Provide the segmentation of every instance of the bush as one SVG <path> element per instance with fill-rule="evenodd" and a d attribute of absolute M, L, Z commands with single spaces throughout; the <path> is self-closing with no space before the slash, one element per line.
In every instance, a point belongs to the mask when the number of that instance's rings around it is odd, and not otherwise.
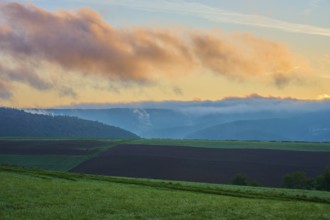
<path fill-rule="evenodd" d="M 326 168 L 321 176 L 317 177 L 316 180 L 316 188 L 320 190 L 330 191 L 330 168 Z"/>
<path fill-rule="evenodd" d="M 305 173 L 301 172 L 295 172 L 293 173 L 287 174 L 283 179 L 284 184 L 282 185 L 286 188 L 290 188 L 303 189 L 307 189 L 310 187 L 309 185 L 311 181 L 306 177 Z"/>
<path fill-rule="evenodd" d="M 259 183 L 255 181 L 252 181 L 247 184 L 250 186 L 260 187 L 263 186 Z"/>
<path fill-rule="evenodd" d="M 247 185 L 247 179 L 245 175 L 241 174 L 236 174 L 232 180 L 231 183 L 234 185 Z"/>
<path fill-rule="evenodd" d="M 241 173 L 237 174 L 236 174 L 233 178 L 231 182 L 234 185 L 251 186 L 260 186 L 262 185 L 257 182 L 253 180 L 249 180 L 244 174 L 239 174 Z"/>
<path fill-rule="evenodd" d="M 315 189 L 319 190 L 330 191 L 330 168 L 326 168 L 323 173 L 323 174 L 315 178 L 310 178 L 306 177 L 305 173 L 301 172 L 297 172 L 291 173 L 283 177 L 283 187 L 287 188 L 306 189 Z"/>

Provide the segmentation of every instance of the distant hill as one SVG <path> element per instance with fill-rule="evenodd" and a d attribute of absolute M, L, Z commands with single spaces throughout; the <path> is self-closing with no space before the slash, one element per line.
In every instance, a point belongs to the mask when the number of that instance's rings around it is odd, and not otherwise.
<path fill-rule="evenodd" d="M 44 137 L 83 137 L 106 138 L 137 138 L 138 136 L 130 132 L 120 128 L 103 124 L 99 122 L 85 120 L 74 117 L 64 116 L 55 116 L 35 114 L 28 113 L 22 110 L 7 108 L 0 108 L 0 136 L 21 136 Z"/>
<path fill-rule="evenodd" d="M 279 116 L 279 114 L 268 112 L 260 112 L 235 113 L 237 112 L 222 114 L 224 113 L 213 112 L 205 114 L 196 114 L 196 112 L 187 112 L 183 109 L 179 110 L 175 109 L 137 108 L 111 108 L 107 109 L 52 109 L 38 110 L 50 114 L 72 116 L 88 120 L 97 121 L 110 125 L 116 126 L 135 133 L 144 138 L 172 138 L 179 139 L 183 138 L 190 133 L 205 128 L 227 122 L 243 119 L 258 119 Z"/>
<path fill-rule="evenodd" d="M 193 132 L 185 137 L 189 139 L 199 139 L 222 140 L 245 140 L 288 141 L 295 141 L 330 142 L 330 121 L 329 112 L 318 112 L 316 113 L 307 113 L 297 117 L 264 119 L 254 120 L 241 120 L 209 127 L 198 131 Z"/>
<path fill-rule="evenodd" d="M 188 132 L 180 131 L 183 135 L 179 136 L 177 132 L 173 130 L 173 127 L 178 127 L 190 125 L 191 117 L 180 112 L 170 109 L 152 109 L 130 108 L 113 108 L 109 109 L 48 109 L 43 111 L 56 115 L 64 115 L 77 117 L 88 120 L 98 121 L 110 125 L 116 126 L 133 132 L 141 136 L 148 138 L 169 138 L 178 137 L 178 138 L 190 132 L 190 129 Z"/>
<path fill-rule="evenodd" d="M 187 138 L 196 139 L 215 139 L 254 140 L 297 141 L 330 141 L 330 100 L 316 101 L 309 101 L 290 99 L 271 98 L 256 96 L 242 98 L 229 98 L 217 101 L 155 102 L 146 102 L 117 105 L 100 106 L 96 105 L 86 106 L 71 106 L 70 108 L 44 109 L 29 109 L 32 111 L 38 111 L 56 115 L 63 115 L 72 116 L 88 120 L 97 121 L 109 125 L 116 126 L 135 133 L 141 137 L 146 138 L 164 138 L 183 139 Z"/>

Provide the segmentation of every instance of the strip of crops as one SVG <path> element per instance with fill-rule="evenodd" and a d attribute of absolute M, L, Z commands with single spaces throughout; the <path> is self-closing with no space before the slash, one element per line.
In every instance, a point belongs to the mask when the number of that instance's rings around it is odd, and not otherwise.
<path fill-rule="evenodd" d="M 255 141 L 234 141 L 200 140 L 184 140 L 162 139 L 138 139 L 129 143 L 132 144 L 146 144 L 151 145 L 184 146 L 195 147 L 218 148 L 224 148 L 255 149 L 264 149 L 283 150 L 306 151 L 330 151 L 330 143 L 325 143 L 303 142 L 277 142 Z"/>

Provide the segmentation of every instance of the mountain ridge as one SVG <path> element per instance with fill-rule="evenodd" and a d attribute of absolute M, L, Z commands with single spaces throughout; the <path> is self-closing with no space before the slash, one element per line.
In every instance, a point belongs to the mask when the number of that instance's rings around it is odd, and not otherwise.
<path fill-rule="evenodd" d="M 117 127 L 104 124 L 99 122 L 80 119 L 76 117 L 64 116 L 56 116 L 33 114 L 17 109 L 1 107 L 0 110 L 0 136 L 18 136 L 22 137 L 25 136 L 38 137 L 36 136 L 45 137 L 79 137 L 102 138 L 138 138 L 138 136 L 133 133 Z"/>
<path fill-rule="evenodd" d="M 240 120 L 213 126 L 190 133 L 184 138 L 191 139 L 199 139 L 222 140 L 250 140 L 273 141 L 292 141 L 325 142 L 330 142 L 330 123 L 329 112 L 325 111 L 324 112 L 310 113 L 306 113 L 295 117 L 283 118 L 275 118 L 251 120 Z"/>

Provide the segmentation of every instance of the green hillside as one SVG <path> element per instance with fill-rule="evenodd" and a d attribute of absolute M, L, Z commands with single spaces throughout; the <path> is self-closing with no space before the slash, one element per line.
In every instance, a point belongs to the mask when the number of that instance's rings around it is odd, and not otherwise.
<path fill-rule="evenodd" d="M 7 167 L 0 167 L 0 219 L 128 219 L 254 219 L 330 219 L 330 193 L 325 192 L 260 188 L 191 183 L 148 180 L 139 179 L 119 178 L 85 175 L 63 173 Z"/>

